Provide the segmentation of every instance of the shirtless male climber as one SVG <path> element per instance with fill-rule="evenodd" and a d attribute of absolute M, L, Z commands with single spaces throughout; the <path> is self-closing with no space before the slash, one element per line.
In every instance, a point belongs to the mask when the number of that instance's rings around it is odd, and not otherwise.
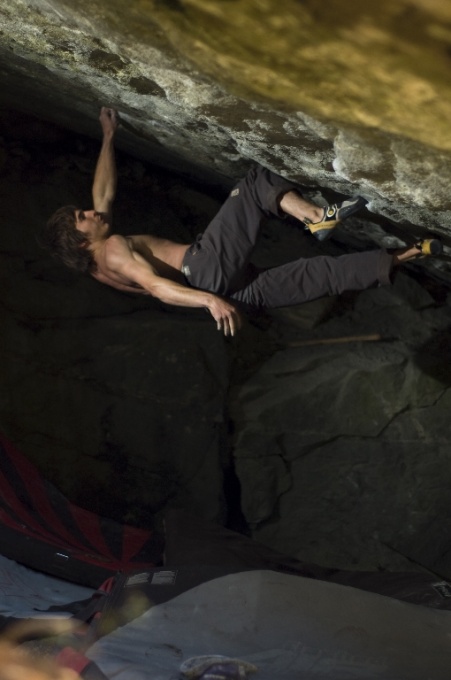
<path fill-rule="evenodd" d="M 124 237 L 118 234 L 111 234 L 112 208 L 116 192 L 117 175 L 114 151 L 114 139 L 118 124 L 118 115 L 114 109 L 102 107 L 100 114 L 103 140 L 95 171 L 92 192 L 94 209 L 84 210 L 71 205 L 60 208 L 48 221 L 43 237 L 46 246 L 68 266 L 92 275 L 98 281 L 123 291 L 150 295 L 167 304 L 207 309 L 223 334 L 233 336 L 241 325 L 240 307 L 267 309 L 295 305 L 324 296 L 338 294 L 348 290 L 361 290 L 379 284 L 389 284 L 392 268 L 419 255 L 439 254 L 442 244 L 436 240 L 424 240 L 412 246 L 389 253 L 382 249 L 343 255 L 337 257 L 323 256 L 301 258 L 250 276 L 248 266 L 262 220 L 266 216 L 294 216 L 320 240 L 327 238 L 337 223 L 365 205 L 366 201 L 358 196 L 334 205 L 320 207 L 306 200 L 294 184 L 260 166 L 253 168 L 235 187 L 205 231 L 192 244 L 181 244 L 147 234 Z"/>

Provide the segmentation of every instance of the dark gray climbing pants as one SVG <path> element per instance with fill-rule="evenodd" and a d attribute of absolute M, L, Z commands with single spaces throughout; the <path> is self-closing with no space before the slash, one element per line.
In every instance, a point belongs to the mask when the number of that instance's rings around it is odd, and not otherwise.
<path fill-rule="evenodd" d="M 303 258 L 257 273 L 250 273 L 249 261 L 256 242 L 262 219 L 269 216 L 284 217 L 279 207 L 279 202 L 283 195 L 291 190 L 300 190 L 295 185 L 261 166 L 255 166 L 234 188 L 215 217 L 205 230 L 189 248 L 184 258 L 182 270 L 190 286 L 231 298 L 251 308 L 267 309 L 298 304 L 325 296 L 338 294 L 348 290 L 362 290 L 377 284 L 389 284 L 393 258 L 383 249 L 343 255 L 338 257 L 324 256 Z"/>

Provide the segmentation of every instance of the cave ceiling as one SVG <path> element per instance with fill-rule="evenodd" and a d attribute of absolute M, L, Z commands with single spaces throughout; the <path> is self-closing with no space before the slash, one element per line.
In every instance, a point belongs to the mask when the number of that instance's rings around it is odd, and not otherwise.
<path fill-rule="evenodd" d="M 370 200 L 368 218 L 361 232 L 340 234 L 343 241 L 365 240 L 388 246 L 430 233 L 443 237 L 446 254 L 429 268 L 449 279 L 448 247 L 451 207 L 449 195 L 451 140 L 448 127 L 451 116 L 451 3 L 447 0 L 403 0 L 361 3 L 357 0 L 333 0 L 327 3 L 292 0 L 170 0 L 135 0 L 125 3 L 121 0 L 0 0 L 0 67 L 1 101 L 75 131 L 98 136 L 98 107 L 104 103 L 119 108 L 123 124 L 117 145 L 136 156 L 217 181 L 239 177 L 248 164 L 257 161 L 304 184 L 342 194 L 361 193 Z"/>

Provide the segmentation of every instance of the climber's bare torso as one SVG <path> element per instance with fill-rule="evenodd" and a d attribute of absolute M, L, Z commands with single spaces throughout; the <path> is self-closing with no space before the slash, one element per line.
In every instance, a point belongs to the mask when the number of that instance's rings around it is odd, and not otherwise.
<path fill-rule="evenodd" d="M 117 264 L 131 258 L 136 262 L 145 261 L 157 275 L 184 285 L 185 281 L 181 270 L 183 259 L 189 245 L 175 243 L 169 240 L 149 235 L 136 235 L 124 237 L 119 235 L 113 235 L 105 240 L 102 249 L 95 253 L 97 269 L 92 275 L 97 280 L 120 290 L 137 293 L 149 294 L 144 288 L 123 274 Z"/>

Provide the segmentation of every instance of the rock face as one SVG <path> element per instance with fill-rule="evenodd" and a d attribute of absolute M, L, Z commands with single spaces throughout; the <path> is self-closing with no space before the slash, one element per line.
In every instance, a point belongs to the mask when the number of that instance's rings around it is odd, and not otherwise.
<path fill-rule="evenodd" d="M 334 0 L 326 5 L 317 2 L 225 0 L 216 3 L 196 0 L 109 2 L 102 0 L 1 1 L 0 10 L 2 32 L 0 81 L 3 100 L 80 132 L 97 133 L 96 121 L 99 104 L 108 103 L 120 109 L 124 124 L 119 144 L 129 152 L 170 167 L 218 177 L 239 177 L 250 161 L 257 161 L 302 182 L 342 193 L 362 193 L 371 200 L 375 224 L 367 224 L 366 234 L 379 243 L 387 231 L 402 239 L 425 229 L 446 236 L 450 219 L 450 145 L 448 127 L 451 111 L 451 89 L 449 78 L 451 11 L 447 3 L 425 0 L 382 2 L 363 10 L 358 0 Z"/>
<path fill-rule="evenodd" d="M 0 272 L 2 324 L 0 426 L 73 500 L 113 516 L 143 523 L 172 503 L 224 520 L 223 474 L 232 453 L 241 487 L 243 513 L 256 538 L 301 558 L 335 566 L 371 568 L 422 565 L 443 574 L 450 572 L 447 540 L 450 509 L 448 498 L 449 307 L 445 298 L 449 280 L 451 86 L 449 80 L 451 5 L 435 0 L 385 0 L 364 9 L 358 0 L 307 1 L 287 0 L 184 0 L 132 2 L 96 0 L 0 0 L 0 105 L 0 197 L 4 225 L 0 235 Z M 378 245 L 393 246 L 432 232 L 445 240 L 445 256 L 418 263 L 399 274 L 394 287 L 319 302 L 252 321 L 233 344 L 223 341 L 204 312 L 169 308 L 103 288 L 91 280 L 78 279 L 44 256 L 35 240 L 41 224 L 60 203 L 89 204 L 91 179 L 98 148 L 98 109 L 104 103 L 120 109 L 118 223 L 125 234 L 148 228 L 154 233 L 187 243 L 207 225 L 229 185 L 255 161 L 300 182 L 317 201 L 360 192 L 370 200 L 369 209 L 338 228 L 332 242 L 320 249 L 289 223 L 269 225 L 256 255 L 258 263 L 269 266 L 294 256 Z M 295 346 L 297 342 L 376 334 L 380 341 Z"/>
<path fill-rule="evenodd" d="M 241 481 L 243 510 L 256 538 L 283 551 L 327 566 L 351 565 L 360 569 L 372 569 L 373 565 L 410 568 L 403 556 L 438 573 L 449 573 L 451 565 L 446 536 L 440 534 L 433 517 L 446 498 L 449 481 L 449 429 L 446 418 L 450 400 L 450 374 L 445 364 L 449 350 L 436 351 L 449 340 L 451 309 L 439 305 L 411 278 L 400 272 L 392 289 L 368 290 L 349 300 L 348 310 L 330 314 L 314 331 L 292 317 L 285 322 L 281 311 L 277 322 L 284 325 L 271 329 L 282 334 L 281 348 L 233 392 L 233 413 L 237 433 L 234 451 L 237 473 Z M 349 340 L 355 335 L 364 338 L 360 341 Z"/>

